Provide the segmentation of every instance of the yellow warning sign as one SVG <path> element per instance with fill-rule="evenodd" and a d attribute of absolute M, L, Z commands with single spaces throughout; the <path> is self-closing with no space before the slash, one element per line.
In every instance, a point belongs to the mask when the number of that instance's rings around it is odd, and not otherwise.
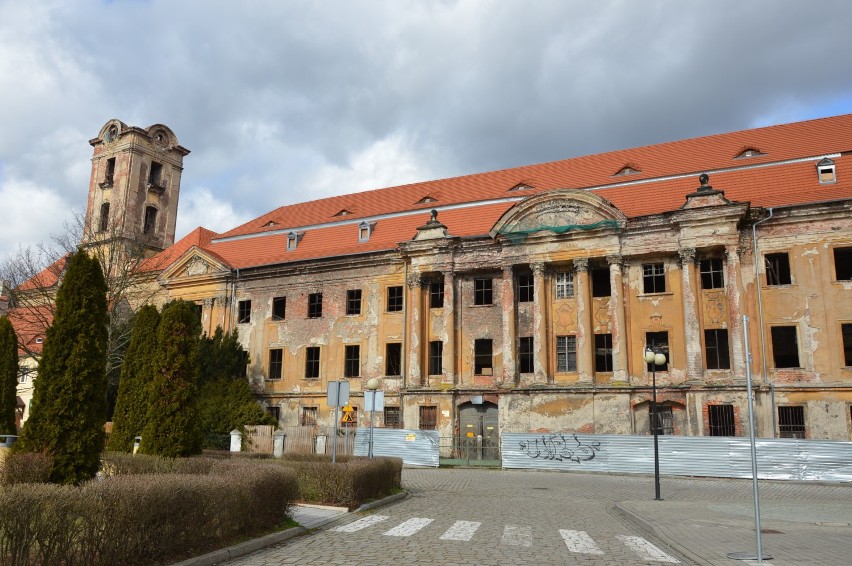
<path fill-rule="evenodd" d="M 347 405 L 342 408 L 343 414 L 341 418 L 341 424 L 355 424 L 355 414 L 354 409 L 351 405 Z"/>
<path fill-rule="evenodd" d="M 473 431 L 468 431 L 466 434 L 467 437 L 469 438 L 473 438 L 475 436 Z"/>

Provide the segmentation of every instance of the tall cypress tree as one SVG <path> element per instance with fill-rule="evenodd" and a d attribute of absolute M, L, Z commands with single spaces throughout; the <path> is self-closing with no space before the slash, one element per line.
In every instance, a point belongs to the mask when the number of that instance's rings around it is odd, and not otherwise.
<path fill-rule="evenodd" d="M 6 434 L 11 435 L 17 434 L 15 420 L 17 375 L 18 367 L 18 358 L 17 337 L 9 318 L 3 315 L 0 319 L 0 435 Z"/>
<path fill-rule="evenodd" d="M 157 331 L 161 316 L 153 305 L 144 305 L 135 316 L 130 343 L 122 366 L 115 410 L 113 416 L 113 428 L 109 440 L 109 450 L 132 452 L 135 437 L 142 434 L 149 408 L 151 383 L 154 376 L 155 358 L 157 351 Z"/>
<path fill-rule="evenodd" d="M 46 332 L 42 357 L 38 370 L 30 417 L 25 424 L 15 448 L 20 451 L 45 452 L 53 457 L 51 481 L 58 483 L 77 483 L 94 477 L 99 467 L 100 455 L 104 445 L 106 412 L 106 373 L 107 317 L 106 284 L 99 262 L 81 250 L 71 256 L 66 273 L 58 290 L 53 324 Z"/>
<path fill-rule="evenodd" d="M 199 340 L 200 328 L 194 304 L 184 301 L 174 301 L 164 308 L 157 333 L 158 345 L 152 384 L 151 402 L 140 448 L 143 453 L 172 457 L 185 456 L 200 453 L 202 446 L 202 436 L 197 415 L 196 401 L 199 371 Z"/>

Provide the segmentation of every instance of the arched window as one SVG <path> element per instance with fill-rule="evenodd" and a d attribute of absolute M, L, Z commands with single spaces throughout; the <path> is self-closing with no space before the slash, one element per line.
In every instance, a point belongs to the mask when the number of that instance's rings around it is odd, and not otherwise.
<path fill-rule="evenodd" d="M 145 210 L 145 215 L 144 219 L 143 232 L 145 235 L 149 235 L 153 233 L 156 227 L 157 209 L 152 206 L 147 206 Z"/>
<path fill-rule="evenodd" d="M 100 212 L 99 231 L 104 232 L 108 230 L 109 222 L 110 202 L 105 202 L 101 204 Z"/>

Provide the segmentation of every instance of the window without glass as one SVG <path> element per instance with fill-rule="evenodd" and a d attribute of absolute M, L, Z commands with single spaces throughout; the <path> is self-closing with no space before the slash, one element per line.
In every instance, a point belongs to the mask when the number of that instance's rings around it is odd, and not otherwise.
<path fill-rule="evenodd" d="M 420 430 L 436 430 L 437 426 L 437 406 L 421 406 L 419 409 L 419 426 Z"/>
<path fill-rule="evenodd" d="M 779 438 L 806 438 L 805 429 L 804 406 L 780 406 L 778 410 Z"/>
<path fill-rule="evenodd" d="M 774 366 L 776 368 L 796 368 L 800 367 L 796 326 L 772 326 L 771 332 Z"/>
<path fill-rule="evenodd" d="M 725 404 L 720 405 L 708 405 L 708 420 L 709 436 L 736 436 L 733 405 Z"/>
<path fill-rule="evenodd" d="M 105 173 L 104 182 L 105 186 L 109 187 L 113 185 L 115 171 L 116 159 L 115 157 L 108 159 L 106 163 L 106 169 Z"/>
<path fill-rule="evenodd" d="M 665 274 L 664 263 L 659 263 L 643 264 L 643 289 L 645 294 L 662 293 L 666 291 L 665 280 Z"/>
<path fill-rule="evenodd" d="M 300 426 L 315 426 L 317 423 L 317 415 L 318 411 L 317 407 L 303 407 L 300 422 Z"/>
<path fill-rule="evenodd" d="M 430 341 L 429 348 L 429 352 L 428 369 L 429 375 L 442 375 L 442 365 L 443 343 L 442 341 Z"/>
<path fill-rule="evenodd" d="M 701 259 L 699 263 L 700 268 L 701 280 L 703 289 L 711 289 L 724 288 L 723 262 L 721 258 L 708 258 L 706 259 Z"/>
<path fill-rule="evenodd" d="M 402 286 L 387 287 L 387 312 L 398 312 L 403 310 L 403 290 Z"/>
<path fill-rule="evenodd" d="M 322 318 L 323 297 L 322 293 L 313 293 L 308 295 L 308 318 Z"/>
<path fill-rule="evenodd" d="M 493 375 L 492 356 L 492 339 L 475 339 L 474 349 L 475 375 Z"/>
<path fill-rule="evenodd" d="M 395 406 L 385 406 L 384 411 L 384 417 L 383 422 L 385 428 L 401 428 L 400 408 Z"/>
<path fill-rule="evenodd" d="M 657 352 L 663 353 L 666 357 L 666 361 L 663 365 L 657 366 L 653 363 L 647 364 L 647 371 L 650 372 L 654 371 L 654 367 L 658 371 L 667 371 L 669 366 L 670 358 L 668 338 L 668 334 L 667 330 L 662 332 L 646 332 L 646 346 Z"/>
<path fill-rule="evenodd" d="M 163 165 L 157 162 L 152 162 L 148 181 L 152 185 L 157 186 L 161 186 Z"/>
<path fill-rule="evenodd" d="M 360 345 L 345 345 L 345 352 L 344 375 L 346 377 L 356 377 L 360 375 Z"/>
<path fill-rule="evenodd" d="M 280 407 L 276 406 L 271 406 L 266 409 L 267 414 L 268 414 L 276 421 L 280 421 Z"/>
<path fill-rule="evenodd" d="M 143 233 L 147 235 L 152 234 L 155 230 L 156 226 L 157 212 L 158 212 L 156 208 L 152 206 L 147 206 L 145 210 L 143 229 Z"/>
<path fill-rule="evenodd" d="M 558 272 L 555 277 L 556 291 L 556 299 L 566 299 L 573 298 L 574 294 L 574 276 L 573 272 Z"/>
<path fill-rule="evenodd" d="M 606 268 L 595 268 L 590 270 L 590 274 L 592 287 L 592 297 L 607 297 L 611 296 L 611 286 L 609 270 Z"/>
<path fill-rule="evenodd" d="M 346 315 L 361 315 L 362 289 L 353 289 L 347 291 L 347 298 Z"/>
<path fill-rule="evenodd" d="M 251 300 L 242 300 L 238 302 L 238 316 L 237 323 L 247 323 L 251 322 Z"/>
<path fill-rule="evenodd" d="M 443 278 L 439 280 L 435 280 L 430 282 L 429 286 L 430 308 L 439 308 L 443 307 L 444 297 L 444 283 Z"/>
<path fill-rule="evenodd" d="M 474 305 L 489 305 L 493 304 L 493 295 L 492 278 L 476 278 L 474 281 Z"/>
<path fill-rule="evenodd" d="M 727 329 L 713 329 L 709 330 L 705 330 L 705 349 L 706 365 L 707 369 L 719 370 L 722 369 L 730 369 L 729 349 L 728 340 L 728 333 Z"/>
<path fill-rule="evenodd" d="M 532 274 L 520 274 L 518 277 L 518 302 L 532 302 L 534 299 L 534 279 Z"/>
<path fill-rule="evenodd" d="M 283 372 L 283 349 L 269 349 L 269 380 L 277 380 L 282 378 Z"/>
<path fill-rule="evenodd" d="M 673 429 L 673 415 L 671 406 L 657 404 L 656 426 L 658 435 L 670 435 L 674 434 Z M 649 417 L 650 433 L 654 434 L 654 420 L 653 402 L 649 407 Z"/>
<path fill-rule="evenodd" d="M 613 372 L 612 342 L 612 335 L 608 333 L 604 334 L 595 334 L 595 372 Z"/>
<path fill-rule="evenodd" d="M 305 378 L 318 378 L 320 373 L 320 347 L 306 347 L 306 355 Z"/>
<path fill-rule="evenodd" d="M 766 281 L 768 286 L 788 285 L 792 283 L 789 256 L 785 251 L 781 253 L 765 254 Z"/>
<path fill-rule="evenodd" d="M 833 252 L 834 258 L 836 280 L 841 281 L 852 280 L 852 247 L 848 247 L 844 248 L 834 248 Z"/>
<path fill-rule="evenodd" d="M 101 205 L 100 211 L 99 228 L 99 232 L 104 232 L 108 230 L 109 226 L 109 219 L 110 205 L 107 201 Z"/>
<path fill-rule="evenodd" d="M 843 346 L 844 350 L 844 365 L 847 367 L 852 367 L 852 323 L 846 323 L 841 325 Z"/>
<path fill-rule="evenodd" d="M 521 337 L 519 340 L 519 369 L 520 373 L 534 373 L 533 352 L 533 337 Z"/>
<path fill-rule="evenodd" d="M 388 376 L 401 376 L 401 343 L 387 343 L 386 348 L 385 374 Z"/>
<path fill-rule="evenodd" d="M 571 335 L 567 336 L 556 336 L 557 372 L 573 372 L 577 371 L 576 362 L 576 336 Z"/>
<path fill-rule="evenodd" d="M 274 297 L 272 303 L 272 320 L 284 320 L 286 313 L 286 297 Z"/>

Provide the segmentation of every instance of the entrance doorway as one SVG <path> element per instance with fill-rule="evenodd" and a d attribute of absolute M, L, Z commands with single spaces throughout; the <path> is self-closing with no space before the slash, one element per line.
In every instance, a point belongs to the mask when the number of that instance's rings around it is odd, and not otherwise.
<path fill-rule="evenodd" d="M 494 403 L 485 401 L 480 404 L 464 403 L 459 406 L 459 432 L 458 445 L 459 458 L 468 460 L 485 461 L 500 461 L 500 440 L 498 422 L 498 406 Z"/>

